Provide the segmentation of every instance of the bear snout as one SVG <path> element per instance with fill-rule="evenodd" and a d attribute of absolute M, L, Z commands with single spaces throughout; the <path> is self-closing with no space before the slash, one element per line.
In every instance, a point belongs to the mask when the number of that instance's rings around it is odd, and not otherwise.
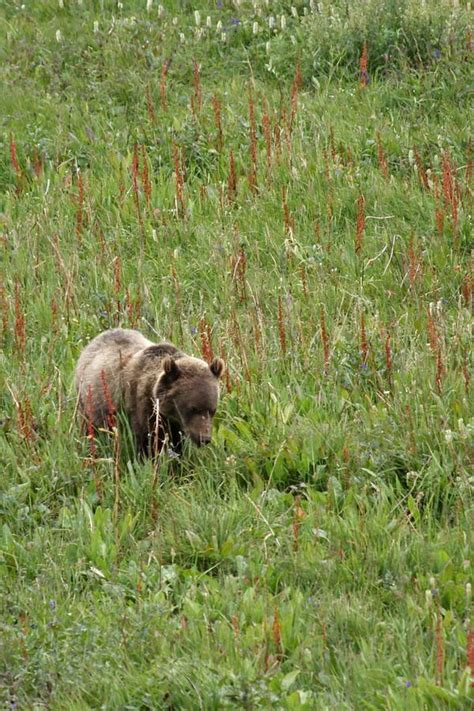
<path fill-rule="evenodd" d="M 210 443 L 211 441 L 211 435 L 200 435 L 199 440 L 197 443 L 199 447 Z"/>
<path fill-rule="evenodd" d="M 212 431 L 212 419 L 208 416 L 203 415 L 193 416 L 190 422 L 186 423 L 184 429 L 187 435 L 192 441 L 196 445 L 199 447 L 211 443 Z"/>
<path fill-rule="evenodd" d="M 188 435 L 194 444 L 200 447 L 207 444 L 211 442 L 211 431 L 188 431 Z"/>

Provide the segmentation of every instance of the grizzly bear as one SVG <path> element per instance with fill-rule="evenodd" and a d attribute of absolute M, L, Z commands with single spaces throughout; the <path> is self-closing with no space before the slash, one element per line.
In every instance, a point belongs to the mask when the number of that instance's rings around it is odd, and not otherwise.
<path fill-rule="evenodd" d="M 108 428 L 115 410 L 122 410 L 128 419 L 140 455 L 149 455 L 159 452 L 166 436 L 174 450 L 180 451 L 182 436 L 188 437 L 197 446 L 209 443 L 211 439 L 211 428 L 219 397 L 218 381 L 224 370 L 224 362 L 218 357 L 209 364 L 202 360 L 185 354 L 169 343 L 154 344 L 137 331 L 117 328 L 103 332 L 92 340 L 81 353 L 75 371 L 75 382 L 78 393 L 78 405 L 85 422 L 90 422 L 96 428 Z"/>

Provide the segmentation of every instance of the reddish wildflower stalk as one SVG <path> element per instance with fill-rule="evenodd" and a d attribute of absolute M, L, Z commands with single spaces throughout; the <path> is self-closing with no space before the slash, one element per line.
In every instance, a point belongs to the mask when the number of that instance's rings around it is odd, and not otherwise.
<path fill-rule="evenodd" d="M 473 155 L 472 144 L 472 138 L 470 137 L 468 141 L 466 153 L 467 162 L 466 160 L 465 181 L 467 186 L 469 187 L 472 180 L 473 173 L 474 167 Z"/>
<path fill-rule="evenodd" d="M 388 165 L 382 143 L 380 134 L 378 131 L 376 135 L 377 145 L 377 151 L 379 167 L 385 179 L 389 179 L 389 174 Z"/>
<path fill-rule="evenodd" d="M 239 635 L 239 629 L 238 620 L 236 615 L 232 615 L 231 620 L 231 622 L 233 630 L 234 638 L 237 638 Z"/>
<path fill-rule="evenodd" d="M 302 85 L 302 81 L 301 66 L 299 60 L 296 65 L 294 78 L 291 89 L 291 111 L 289 125 L 291 130 L 293 126 L 297 111 L 298 99 L 298 95 Z"/>
<path fill-rule="evenodd" d="M 334 131 L 332 126 L 330 126 L 329 131 L 328 138 L 330 153 L 333 163 L 336 163 L 338 157 L 336 149 L 334 135 Z"/>
<path fill-rule="evenodd" d="M 192 100 L 193 113 L 196 115 L 201 112 L 202 104 L 202 94 L 200 78 L 200 68 L 198 63 L 193 59 L 193 70 L 194 92 L 193 102 Z"/>
<path fill-rule="evenodd" d="M 469 625 L 467 633 L 466 648 L 467 665 L 470 669 L 471 681 L 471 687 L 474 687 L 474 633 L 470 625 Z"/>
<path fill-rule="evenodd" d="M 275 645 L 278 655 L 282 655 L 281 632 L 281 626 L 279 616 L 279 612 L 277 607 L 275 607 L 274 614 L 272 629 L 273 641 Z"/>
<path fill-rule="evenodd" d="M 147 156 L 145 146 L 143 145 L 141 146 L 142 160 L 143 163 L 142 168 L 141 177 L 143 189 L 147 206 L 149 209 L 151 202 L 151 195 L 152 189 L 149 175 L 148 164 Z"/>
<path fill-rule="evenodd" d="M 437 621 L 435 633 L 436 655 L 436 678 L 438 686 L 442 686 L 442 682 L 444 663 L 444 643 L 441 612 L 438 609 Z"/>
<path fill-rule="evenodd" d="M 276 119 L 273 128 L 273 134 L 274 150 L 275 158 L 277 162 L 281 159 L 281 132 L 282 130 Z"/>
<path fill-rule="evenodd" d="M 323 151 L 324 169 L 326 180 L 328 184 L 331 182 L 331 168 L 330 164 L 329 157 L 330 154 L 328 150 L 324 149 Z"/>
<path fill-rule="evenodd" d="M 357 256 L 360 256 L 362 251 L 363 245 L 363 237 L 365 229 L 366 224 L 365 211 L 365 197 L 361 194 L 357 201 L 357 215 L 356 224 L 355 247 L 355 252 Z"/>
<path fill-rule="evenodd" d="M 344 444 L 342 451 L 342 459 L 344 464 L 343 467 L 343 479 L 344 487 L 347 491 L 350 486 L 350 469 L 351 457 L 348 445 Z"/>
<path fill-rule="evenodd" d="M 440 347 L 439 347 L 436 354 L 436 369 L 435 378 L 436 386 L 438 393 L 441 393 L 442 387 L 442 382 L 445 372 L 442 356 L 442 352 Z"/>
<path fill-rule="evenodd" d="M 468 53 L 472 53 L 474 45 L 473 42 L 473 35 L 471 27 L 468 27 L 466 31 L 466 49 Z"/>
<path fill-rule="evenodd" d="M 232 271 L 234 282 L 236 285 L 236 289 L 240 302 L 243 303 L 246 299 L 246 276 L 247 258 L 243 249 L 241 248 L 236 256 L 232 256 Z"/>
<path fill-rule="evenodd" d="M 436 328 L 432 314 L 429 308 L 427 310 L 427 323 L 428 339 L 431 350 L 435 358 L 436 365 L 435 368 L 435 380 L 437 391 L 441 393 L 442 386 L 442 382 L 445 372 L 442 356 L 442 352 L 440 340 Z"/>
<path fill-rule="evenodd" d="M 281 349 L 284 356 L 286 353 L 286 336 L 284 319 L 282 301 L 281 295 L 278 296 L 278 326 L 279 338 Z"/>
<path fill-rule="evenodd" d="M 227 195 L 229 202 L 233 202 L 235 200 L 237 193 L 237 178 L 233 151 L 231 148 L 229 158 L 229 173 L 227 185 Z"/>
<path fill-rule="evenodd" d="M 106 405 L 107 405 L 107 423 L 110 430 L 113 430 L 116 426 L 116 408 L 113 402 L 110 391 L 109 386 L 107 382 L 106 375 L 105 371 L 102 369 L 100 373 L 101 384 Z"/>
<path fill-rule="evenodd" d="M 258 307 L 255 302 L 255 308 L 251 311 L 252 316 L 253 332 L 255 348 L 255 351 L 258 357 L 258 361 L 261 362 L 262 348 L 262 337 L 261 328 L 259 320 Z"/>
<path fill-rule="evenodd" d="M 39 177 L 43 171 L 43 160 L 41 155 L 37 149 L 37 148 L 34 149 L 33 162 L 33 167 L 36 177 Z"/>
<path fill-rule="evenodd" d="M 251 92 L 249 92 L 249 112 L 250 134 L 250 146 L 251 168 L 248 180 L 252 192 L 256 194 L 257 188 L 257 140 L 255 116 L 253 96 Z"/>
<path fill-rule="evenodd" d="M 10 136 L 10 154 L 11 164 L 15 173 L 16 179 L 16 189 L 17 195 L 21 190 L 21 186 L 23 175 L 18 159 L 17 154 L 16 142 L 13 133 Z"/>
<path fill-rule="evenodd" d="M 360 87 L 365 87 L 369 84 L 368 66 L 368 47 L 367 42 L 364 42 L 359 62 L 360 74 Z"/>
<path fill-rule="evenodd" d="M 362 310 L 360 317 L 360 347 L 361 353 L 362 365 L 366 365 L 368 357 L 368 344 L 366 331 L 365 316 L 364 312 Z"/>
<path fill-rule="evenodd" d="M 466 307 L 472 311 L 474 308 L 474 259 L 461 284 L 461 294 Z"/>
<path fill-rule="evenodd" d="M 268 110 L 268 105 L 266 100 L 264 97 L 263 102 L 263 106 L 262 125 L 264 138 L 265 142 L 266 152 L 266 159 L 267 171 L 270 172 L 272 160 L 272 135 L 271 124 L 269 115 Z"/>
<path fill-rule="evenodd" d="M 129 289 L 127 288 L 125 296 L 126 312 L 127 310 L 128 320 L 132 328 L 136 327 L 140 319 L 141 313 L 141 297 L 139 293 L 134 301 L 132 297 L 131 297 Z"/>
<path fill-rule="evenodd" d="M 152 124 L 156 124 L 156 113 L 154 104 L 151 92 L 150 85 L 147 85 L 146 90 L 146 97 L 147 111 L 149 119 Z"/>
<path fill-rule="evenodd" d="M 25 440 L 28 445 L 31 444 L 33 439 L 34 425 L 30 400 L 26 394 L 22 402 L 18 400 L 17 407 L 18 429 L 21 437 Z"/>
<path fill-rule="evenodd" d="M 453 229 L 453 233 L 455 244 L 458 240 L 458 197 L 455 191 L 452 198 L 451 210 L 451 214 Z"/>
<path fill-rule="evenodd" d="M 15 346 L 18 353 L 24 354 L 26 347 L 26 337 L 25 318 L 20 295 L 20 286 L 19 282 L 15 282 L 14 303 L 14 311 L 15 315 L 14 328 Z"/>
<path fill-rule="evenodd" d="M 217 96 L 213 95 L 212 99 L 212 103 L 214 115 L 215 124 L 217 129 L 217 140 L 218 150 L 221 151 L 223 147 L 223 131 L 222 124 L 221 105 L 219 100 Z"/>
<path fill-rule="evenodd" d="M 172 146 L 176 185 L 176 197 L 178 214 L 180 213 L 184 216 L 185 212 L 184 193 L 184 181 L 179 150 L 174 140 Z"/>
<path fill-rule="evenodd" d="M 413 146 L 413 153 L 417 169 L 418 174 L 420 181 L 425 189 L 429 191 L 429 185 L 428 178 L 425 167 L 424 168 L 423 162 L 419 153 L 416 146 Z"/>
<path fill-rule="evenodd" d="M 286 191 L 285 187 L 282 187 L 282 203 L 284 215 L 284 221 L 285 231 L 287 235 L 291 236 L 294 232 L 294 221 L 290 214 L 288 206 L 286 199 Z"/>
<path fill-rule="evenodd" d="M 201 348 L 203 359 L 209 363 L 212 361 L 214 356 L 212 347 L 211 338 L 211 329 L 209 325 L 204 318 L 200 319 L 199 327 L 201 342 Z"/>
<path fill-rule="evenodd" d="M 320 308 L 320 324 L 321 338 L 323 346 L 324 360 L 324 369 L 327 374 L 330 358 L 330 354 L 329 341 L 326 324 L 324 310 L 322 306 Z"/>

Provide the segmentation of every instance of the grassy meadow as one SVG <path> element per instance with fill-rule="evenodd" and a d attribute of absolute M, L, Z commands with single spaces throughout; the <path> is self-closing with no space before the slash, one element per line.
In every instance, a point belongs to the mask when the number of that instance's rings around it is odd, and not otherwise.
<path fill-rule="evenodd" d="M 471 3 L 409 0 L 203 2 L 134 0 L 13 0 L 0 4 L 0 707 L 10 709 L 190 709 L 377 710 L 472 709 L 474 648 L 471 590 L 473 560 L 474 416 L 472 334 L 474 289 L 472 91 L 474 60 Z M 82 437 L 75 418 L 74 367 L 81 348 L 102 330 L 117 326 L 138 328 L 152 340 L 168 339 L 190 354 L 223 357 L 228 365 L 210 447 L 187 448 L 178 462 L 164 451 L 158 461 L 137 462 L 125 427 L 98 440 Z"/>

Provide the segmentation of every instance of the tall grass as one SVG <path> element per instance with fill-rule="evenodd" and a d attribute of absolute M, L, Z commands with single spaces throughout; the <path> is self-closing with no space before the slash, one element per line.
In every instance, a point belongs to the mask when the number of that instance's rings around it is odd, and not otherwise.
<path fill-rule="evenodd" d="M 379 709 L 471 708 L 472 699 L 472 477 L 474 420 L 472 389 L 472 142 L 468 85 L 473 66 L 469 8 L 436 3 L 279 3 L 203 3 L 197 11 L 174 2 L 10 3 L 1 19 L 4 82 L 0 163 L 1 208 L 0 499 L 1 703 L 20 708 L 186 708 Z M 80 349 L 99 331 L 116 325 L 135 328 L 207 359 L 220 354 L 228 364 L 211 447 L 198 451 L 188 447 L 178 461 L 164 451 L 151 462 L 136 461 L 126 423 L 111 421 L 109 439 L 78 428 L 72 374 Z"/>

